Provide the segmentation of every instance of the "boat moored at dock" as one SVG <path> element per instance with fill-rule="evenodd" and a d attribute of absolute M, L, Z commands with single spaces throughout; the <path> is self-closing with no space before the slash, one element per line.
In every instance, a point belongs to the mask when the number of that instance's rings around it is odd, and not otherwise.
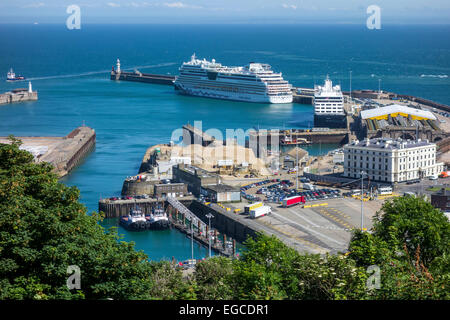
<path fill-rule="evenodd" d="M 164 210 L 161 206 L 156 206 L 158 207 L 153 207 L 153 209 L 148 221 L 149 223 L 149 229 L 154 230 L 162 230 L 170 228 L 170 221 L 167 215 Z"/>
<path fill-rule="evenodd" d="M 288 81 L 284 80 L 281 73 L 275 73 L 271 70 L 271 66 L 267 64 L 255 63 L 250 63 L 246 66 L 242 67 L 231 67 L 223 66 L 214 59 L 211 61 L 197 59 L 194 53 L 188 62 L 183 63 L 179 70 L 179 74 L 176 78 L 174 83 L 176 92 L 188 95 L 220 99 L 264 103 L 293 103 L 292 87 Z"/>
<path fill-rule="evenodd" d="M 122 216 L 119 221 L 120 225 L 124 227 L 126 229 L 130 231 L 141 231 L 148 230 L 150 226 L 150 222 L 149 221 L 142 211 L 138 206 L 133 207 L 135 208 L 131 208 L 129 214 L 126 216 Z"/>

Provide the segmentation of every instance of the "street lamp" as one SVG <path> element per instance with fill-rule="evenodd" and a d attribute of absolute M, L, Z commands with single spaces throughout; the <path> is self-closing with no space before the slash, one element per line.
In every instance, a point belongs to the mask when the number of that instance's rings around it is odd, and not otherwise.
<path fill-rule="evenodd" d="M 360 172 L 361 176 L 361 231 L 363 231 L 363 225 L 364 221 L 363 214 L 363 193 L 364 195 L 363 189 L 363 185 L 364 175 L 367 174 L 363 171 Z"/>
<path fill-rule="evenodd" d="M 193 261 L 194 257 L 193 241 L 194 230 L 193 229 L 194 220 L 191 216 L 191 258 Z"/>
<path fill-rule="evenodd" d="M 211 213 L 209 213 L 206 215 L 206 219 L 207 217 L 209 222 L 208 233 L 209 249 L 209 257 L 211 257 L 211 223 L 210 225 L 211 218 L 215 218 L 214 217 Z"/>

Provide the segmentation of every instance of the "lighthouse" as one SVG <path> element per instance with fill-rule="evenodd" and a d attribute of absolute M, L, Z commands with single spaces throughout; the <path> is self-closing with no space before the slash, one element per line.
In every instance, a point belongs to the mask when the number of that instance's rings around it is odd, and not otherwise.
<path fill-rule="evenodd" d="M 117 59 L 116 69 L 116 73 L 120 73 L 121 72 L 120 65 L 120 61 L 121 60 Z"/>
<path fill-rule="evenodd" d="M 32 86 L 31 81 L 29 81 L 28 88 L 28 93 L 32 93 L 33 91 L 32 90 Z"/>

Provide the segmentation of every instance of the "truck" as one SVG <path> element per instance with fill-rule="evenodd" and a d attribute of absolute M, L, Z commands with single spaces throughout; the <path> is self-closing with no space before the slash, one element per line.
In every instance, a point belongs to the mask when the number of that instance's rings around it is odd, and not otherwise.
<path fill-rule="evenodd" d="M 442 178 L 446 178 L 450 176 L 450 171 L 443 171 L 442 173 L 441 171 L 440 177 Z"/>
<path fill-rule="evenodd" d="M 303 183 L 303 189 L 304 189 L 308 190 L 313 191 L 315 190 L 315 186 L 309 183 Z"/>
<path fill-rule="evenodd" d="M 271 213 L 271 207 L 269 206 L 262 206 L 255 208 L 250 211 L 250 217 L 253 219 L 263 216 L 264 216 Z"/>
<path fill-rule="evenodd" d="M 285 198 L 282 202 L 283 207 L 287 208 L 300 203 L 305 203 L 305 197 L 303 196 L 293 196 L 291 197 Z"/>
<path fill-rule="evenodd" d="M 244 212 L 248 214 L 249 214 L 251 210 L 255 209 L 259 207 L 263 206 L 263 202 L 257 202 L 250 204 L 246 206 L 245 205 Z"/>

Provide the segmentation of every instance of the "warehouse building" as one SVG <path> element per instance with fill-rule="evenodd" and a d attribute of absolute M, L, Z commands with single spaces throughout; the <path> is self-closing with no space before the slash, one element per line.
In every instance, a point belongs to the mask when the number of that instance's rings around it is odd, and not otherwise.
<path fill-rule="evenodd" d="M 443 169 L 443 163 L 436 163 L 436 144 L 423 140 L 412 141 L 399 139 L 395 140 L 387 138 L 377 138 L 373 139 L 366 139 L 362 141 L 357 140 L 344 146 L 344 177 L 353 178 L 361 178 L 361 171 L 364 171 L 371 180 L 392 183 L 425 178 L 426 177 L 438 175 Z"/>
<path fill-rule="evenodd" d="M 155 184 L 154 188 L 154 192 L 155 196 L 160 197 L 170 196 L 173 197 L 181 197 L 188 194 L 187 185 L 183 183 L 169 183 L 165 184 Z"/>
<path fill-rule="evenodd" d="M 202 187 L 201 194 L 208 198 L 213 202 L 241 202 L 241 194 L 240 189 L 228 185 L 222 184 L 212 186 Z"/>
<path fill-rule="evenodd" d="M 201 187 L 211 186 L 215 185 L 220 184 L 221 180 L 219 175 L 212 173 L 200 168 L 195 166 L 182 164 L 177 164 L 179 165 L 173 166 L 173 180 L 177 182 L 187 184 L 189 192 L 192 192 L 195 196 L 199 196 L 201 192 Z"/>
<path fill-rule="evenodd" d="M 445 188 L 442 188 L 441 190 L 431 195 L 431 203 L 435 208 L 439 208 L 440 209 L 444 212 L 450 212 L 450 191 Z"/>
<path fill-rule="evenodd" d="M 429 111 L 414 108 L 403 105 L 394 104 L 392 105 L 363 110 L 360 112 L 360 131 L 363 137 L 371 138 L 384 137 L 389 137 L 393 139 L 401 138 L 404 139 L 413 139 L 420 138 L 435 142 L 446 136 L 444 132 L 439 128 L 439 124 L 436 117 Z"/>

